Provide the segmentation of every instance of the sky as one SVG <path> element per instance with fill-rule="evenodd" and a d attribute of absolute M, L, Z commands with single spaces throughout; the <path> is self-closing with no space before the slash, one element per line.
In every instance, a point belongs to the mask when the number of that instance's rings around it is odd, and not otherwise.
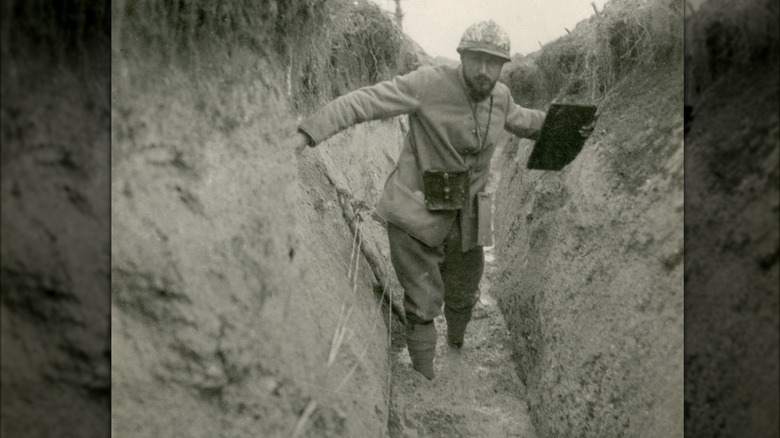
<path fill-rule="evenodd" d="M 460 57 L 455 50 L 463 33 L 468 26 L 476 22 L 488 19 L 492 19 L 508 32 L 511 43 L 511 53 L 528 54 L 540 49 L 539 43 L 545 44 L 566 34 L 565 27 L 572 30 L 578 22 L 593 15 L 594 11 L 590 3 L 595 3 L 597 8 L 601 11 L 607 0 L 401 0 L 401 7 L 404 13 L 403 24 L 404 31 L 424 49 L 431 56 L 442 56 L 456 60 Z M 395 11 L 395 0 L 372 0 L 386 10 Z"/>

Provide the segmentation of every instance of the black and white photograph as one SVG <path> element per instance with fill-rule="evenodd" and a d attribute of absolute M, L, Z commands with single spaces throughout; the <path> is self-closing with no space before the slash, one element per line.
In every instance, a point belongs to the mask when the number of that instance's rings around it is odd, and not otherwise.
<path fill-rule="evenodd" d="M 611 0 L 66 0 L 2 1 L 2 437 L 482 437 L 489 438 L 778 436 L 778 260 L 779 236 L 778 3 L 774 0 Z"/>

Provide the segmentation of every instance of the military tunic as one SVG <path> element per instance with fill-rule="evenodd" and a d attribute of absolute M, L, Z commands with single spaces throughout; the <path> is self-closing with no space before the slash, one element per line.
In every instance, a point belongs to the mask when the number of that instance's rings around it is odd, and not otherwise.
<path fill-rule="evenodd" d="M 338 132 L 358 123 L 409 114 L 409 129 L 396 167 L 388 178 L 376 211 L 388 221 L 427 245 L 435 247 L 444 243 L 455 219 L 460 217 L 461 249 L 464 253 L 477 245 L 477 194 L 485 188 L 489 177 L 490 161 L 504 129 L 520 137 L 533 138 L 541 128 L 545 115 L 542 111 L 527 109 L 515 104 L 506 85 L 497 82 L 489 97 L 480 102 L 475 102 L 469 97 L 461 66 L 421 67 L 415 71 L 375 85 L 359 89 L 337 98 L 303 121 L 299 127 L 317 144 Z M 470 170 L 470 202 L 460 211 L 429 211 L 423 193 L 422 171 L 431 169 L 453 171 Z"/>

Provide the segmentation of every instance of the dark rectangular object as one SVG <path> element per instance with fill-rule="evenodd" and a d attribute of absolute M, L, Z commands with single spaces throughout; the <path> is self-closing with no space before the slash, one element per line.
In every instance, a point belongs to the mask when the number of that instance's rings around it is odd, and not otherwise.
<path fill-rule="evenodd" d="M 582 126 L 590 124 L 593 120 L 597 109 L 595 106 L 586 105 L 552 104 L 546 116 L 539 138 L 536 142 L 527 164 L 527 168 L 541 170 L 560 170 L 572 161 L 580 152 L 586 139 L 580 135 L 579 130 Z"/>
<path fill-rule="evenodd" d="M 423 181 L 425 197 L 425 201 L 429 210 L 457 210 L 463 208 L 468 201 L 469 191 L 469 171 L 447 171 L 429 170 L 424 172 L 423 177 Z"/>

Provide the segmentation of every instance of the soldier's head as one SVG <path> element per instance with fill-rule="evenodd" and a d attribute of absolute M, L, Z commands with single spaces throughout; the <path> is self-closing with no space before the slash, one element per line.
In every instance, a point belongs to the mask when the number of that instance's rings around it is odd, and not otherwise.
<path fill-rule="evenodd" d="M 509 38 L 505 31 L 492 20 L 488 20 L 471 25 L 464 33 L 456 51 L 460 54 L 464 76 L 472 98 L 479 101 L 489 96 L 497 81 L 504 63 L 510 61 L 510 43 Z"/>

